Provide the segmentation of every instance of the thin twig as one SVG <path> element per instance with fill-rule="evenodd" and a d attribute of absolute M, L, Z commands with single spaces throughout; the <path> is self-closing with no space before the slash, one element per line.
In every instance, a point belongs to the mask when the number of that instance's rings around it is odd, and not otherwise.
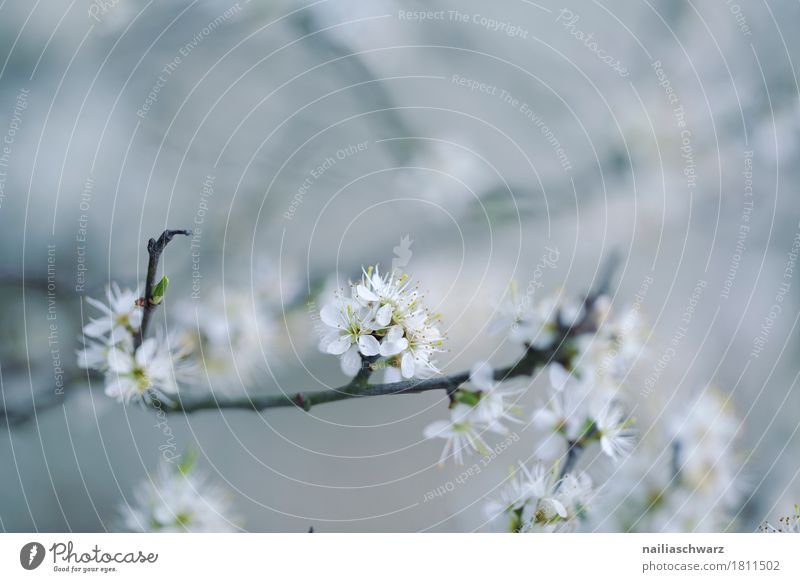
<path fill-rule="evenodd" d="M 180 235 L 191 236 L 191 231 L 187 230 L 165 230 L 158 239 L 149 239 L 147 247 L 149 259 L 145 285 L 145 291 L 143 301 L 143 313 L 141 325 L 139 331 L 134 338 L 134 349 L 137 349 L 145 339 L 152 314 L 158 305 L 153 302 L 153 289 L 159 261 L 162 253 L 166 247 L 175 235 Z"/>

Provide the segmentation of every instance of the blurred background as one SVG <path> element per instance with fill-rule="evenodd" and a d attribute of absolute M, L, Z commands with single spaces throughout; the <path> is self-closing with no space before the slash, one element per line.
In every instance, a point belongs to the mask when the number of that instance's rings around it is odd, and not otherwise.
<path fill-rule="evenodd" d="M 202 412 L 168 416 L 168 433 L 149 409 L 118 404 L 103 394 L 103 380 L 76 369 L 80 330 L 93 313 L 84 297 L 100 297 L 111 280 L 131 288 L 143 285 L 147 239 L 167 228 L 193 228 L 195 237 L 173 241 L 161 263 L 172 284 L 155 324 L 166 329 L 199 321 L 242 319 L 255 325 L 252 337 L 218 355 L 224 373 L 208 375 L 205 389 L 236 395 L 319 390 L 346 383 L 335 358 L 318 352 L 317 315 L 324 293 L 358 275 L 363 264 L 399 265 L 419 281 L 433 310 L 442 312 L 448 349 L 438 360 L 444 372 L 465 370 L 479 357 L 507 366 L 521 351 L 503 338 L 486 333 L 496 306 L 514 280 L 524 289 L 531 280 L 578 295 L 589 289 L 608 255 L 620 253 L 611 305 L 640 304 L 648 323 L 650 356 L 641 358 L 630 392 L 632 402 L 678 409 L 709 384 L 731 397 L 737 420 L 738 471 L 744 483 L 732 530 L 753 531 L 762 520 L 785 514 L 800 497 L 797 368 L 799 184 L 800 178 L 798 79 L 800 4 L 788 0 L 762 3 L 655 0 L 640 3 L 479 1 L 99 0 L 64 3 L 0 0 L 0 378 L 4 408 L 33 418 L 0 424 L 0 528 L 5 531 L 100 531 L 113 528 L 120 506 L 158 465 L 165 447 L 198 452 L 198 464 L 229 490 L 245 530 L 264 531 L 469 531 L 486 528 L 481 506 L 517 459 L 532 454 L 528 432 L 498 461 L 445 496 L 424 497 L 461 473 L 457 467 L 436 468 L 441 443 L 422 440 L 423 427 L 447 413 L 441 393 L 358 400 L 299 410 Z M 256 319 L 250 290 L 268 290 Z M 559 260 L 535 275 L 541 257 L 555 250 Z M 615 530 L 625 527 L 611 517 L 591 527 Z M 538 379 L 525 400 L 537 401 Z"/>

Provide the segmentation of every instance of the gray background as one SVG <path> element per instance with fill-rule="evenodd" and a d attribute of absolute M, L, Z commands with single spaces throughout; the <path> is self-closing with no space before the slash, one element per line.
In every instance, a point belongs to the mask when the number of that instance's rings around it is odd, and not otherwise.
<path fill-rule="evenodd" d="M 614 303 L 629 303 L 647 275 L 655 279 L 642 306 L 651 321 L 656 355 L 673 335 L 697 281 L 708 282 L 698 310 L 656 390 L 687 395 L 710 382 L 735 396 L 754 493 L 739 528 L 751 531 L 764 517 L 782 514 L 799 498 L 795 329 L 799 287 L 795 279 L 759 359 L 748 355 L 773 302 L 798 225 L 798 87 L 796 75 L 800 5 L 789 1 L 741 3 L 750 34 L 744 34 L 727 2 L 470 2 L 322 1 L 306 8 L 302 2 L 240 2 L 235 14 L 206 35 L 201 31 L 234 4 L 226 0 L 152 2 L 121 0 L 94 21 L 85 0 L 67 2 L 7 0 L 0 3 L 0 134 L 7 135 L 20 89 L 30 90 L 13 143 L 0 214 L 0 259 L 6 281 L 0 311 L 2 390 L 7 403 L 27 406 L 31 393 L 51 395 L 54 384 L 45 295 L 35 283 L 46 275 L 48 244 L 56 246 L 58 348 L 71 370 L 81 325 L 81 295 L 75 289 L 79 216 L 88 215 L 87 294 L 97 296 L 110 279 L 132 287 L 143 279 L 144 241 L 164 228 L 193 227 L 205 176 L 216 177 L 200 248 L 204 290 L 215 284 L 246 288 L 264 262 L 300 282 L 301 304 L 287 326 L 276 311 L 281 335 L 295 347 L 266 357 L 261 377 L 244 388 L 253 393 L 319 389 L 344 382 L 334 359 L 316 353 L 316 336 L 304 302 L 308 284 L 336 273 L 346 279 L 370 261 L 388 265 L 403 235 L 414 240 L 409 267 L 443 315 L 450 349 L 440 360 L 447 371 L 459 371 L 486 354 L 498 366 L 512 361 L 519 351 L 484 332 L 494 304 L 513 279 L 527 283 L 546 245 L 560 249 L 559 265 L 545 274 L 545 286 L 583 292 L 612 248 L 623 256 Z M 179 445 L 200 451 L 200 464 L 230 486 L 247 529 L 273 531 L 353 531 L 470 530 L 484 526 L 480 500 L 501 480 L 516 457 L 530 454 L 524 436 L 507 457 L 451 494 L 424 504 L 423 496 L 460 472 L 456 468 L 435 469 L 440 444 L 422 441 L 422 428 L 446 413 L 441 394 L 429 394 L 328 405 L 305 415 L 298 411 L 204 413 L 168 419 Z M 99 383 L 72 382 L 70 398 L 21 427 L 0 427 L 0 528 L 7 531 L 92 531 L 111 527 L 118 504 L 157 463 L 164 438 L 150 413 L 107 400 Z M 697 175 L 696 188 L 687 189 L 679 131 L 651 62 L 659 59 L 686 112 Z M 546 136 L 519 111 L 502 99 L 452 83 L 453 74 L 504 89 L 539 113 L 567 154 L 571 168 L 565 171 Z M 754 209 L 729 298 L 720 297 L 736 248 L 744 200 L 744 151 L 753 150 Z M 169 322 L 171 302 L 191 293 L 189 244 L 176 241 L 164 258 L 173 285 L 158 321 Z M 290 221 L 283 216 L 309 171 L 343 146 L 367 141 L 367 150 L 338 162 L 313 183 Z M 626 66 L 625 78 L 610 69 L 555 19 L 563 6 L 581 17 L 577 25 Z M 147 115 L 137 115 L 162 70 L 198 34 L 202 38 L 169 76 Z M 470 22 L 403 20 L 399 10 L 461 10 Z M 472 22 L 475 13 L 518 26 L 527 38 L 512 37 Z M 81 193 L 89 176 L 94 184 L 89 211 L 80 210 Z"/>

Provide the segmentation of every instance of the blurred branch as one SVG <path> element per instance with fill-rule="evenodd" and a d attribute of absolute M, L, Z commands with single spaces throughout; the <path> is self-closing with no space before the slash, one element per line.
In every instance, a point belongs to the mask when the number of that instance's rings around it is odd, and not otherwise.
<path fill-rule="evenodd" d="M 38 414 L 55 407 L 65 401 L 66 391 L 61 396 L 57 395 L 53 392 L 39 395 L 39 397 L 34 396 L 32 406 L 13 408 L 0 407 L 0 425 L 3 421 L 8 425 L 14 427 L 19 426 L 35 418 Z"/>
<path fill-rule="evenodd" d="M 362 95 L 362 100 L 367 101 L 371 110 L 380 113 L 380 119 L 386 126 L 390 135 L 395 136 L 413 135 L 382 82 L 377 82 L 377 77 L 361 55 L 336 39 L 329 26 L 320 23 L 312 8 L 295 14 L 289 19 L 289 23 L 296 28 L 301 36 L 318 58 L 328 56 L 351 78 L 360 82 L 364 80 L 373 81 L 367 85 L 359 84 L 355 90 Z M 409 156 L 408 151 L 401 151 L 396 157 L 399 164 L 405 163 Z M 368 89 L 369 95 L 364 94 Z"/>
<path fill-rule="evenodd" d="M 75 371 L 75 375 L 65 375 L 63 392 L 59 393 L 54 390 L 31 395 L 31 401 L 24 406 L 16 406 L 12 407 L 0 406 L 0 426 L 4 422 L 10 426 L 14 427 L 22 425 L 36 418 L 39 414 L 63 404 L 76 390 L 68 388 L 82 380 L 86 380 L 97 374 L 91 370 Z M 2 370 L 0 370 L 0 390 L 4 390 L 2 379 Z M 6 396 L 3 392 L 3 402 Z"/>
<path fill-rule="evenodd" d="M 271 395 L 220 400 L 213 396 L 206 398 L 179 400 L 161 404 L 164 412 L 182 412 L 187 413 L 205 410 L 230 409 L 253 410 L 258 411 L 275 408 L 294 407 L 308 411 L 315 405 L 362 397 L 411 394 L 443 390 L 450 396 L 469 379 L 469 371 L 450 375 L 380 384 L 367 384 L 372 371 L 371 362 L 365 361 L 362 369 L 351 382 L 341 387 L 317 392 L 299 392 L 292 394 Z M 577 335 L 596 330 L 596 324 L 592 318 L 594 304 L 600 296 L 606 293 L 612 281 L 613 263 L 606 267 L 596 286 L 585 296 L 583 314 L 579 320 L 571 325 L 565 325 L 560 315 L 556 317 L 558 324 L 557 339 L 550 348 L 540 349 L 529 345 L 520 359 L 512 365 L 494 372 L 495 379 L 501 381 L 520 376 L 531 376 L 538 368 L 552 362 L 567 362 L 569 358 L 569 340 Z"/>

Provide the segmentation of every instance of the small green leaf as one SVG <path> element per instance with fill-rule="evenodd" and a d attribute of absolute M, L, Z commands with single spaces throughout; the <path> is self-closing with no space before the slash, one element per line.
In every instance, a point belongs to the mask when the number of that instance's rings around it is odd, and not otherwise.
<path fill-rule="evenodd" d="M 169 281 L 167 276 L 164 276 L 155 286 L 152 293 L 151 303 L 154 305 L 157 305 L 161 303 L 165 294 Z"/>
<path fill-rule="evenodd" d="M 454 393 L 454 399 L 458 402 L 470 406 L 474 407 L 479 403 L 481 396 L 481 392 L 475 392 L 459 389 Z"/>
<path fill-rule="evenodd" d="M 191 449 L 184 453 L 183 457 L 178 467 L 179 472 L 185 475 L 191 471 L 197 459 L 197 452 Z"/>

